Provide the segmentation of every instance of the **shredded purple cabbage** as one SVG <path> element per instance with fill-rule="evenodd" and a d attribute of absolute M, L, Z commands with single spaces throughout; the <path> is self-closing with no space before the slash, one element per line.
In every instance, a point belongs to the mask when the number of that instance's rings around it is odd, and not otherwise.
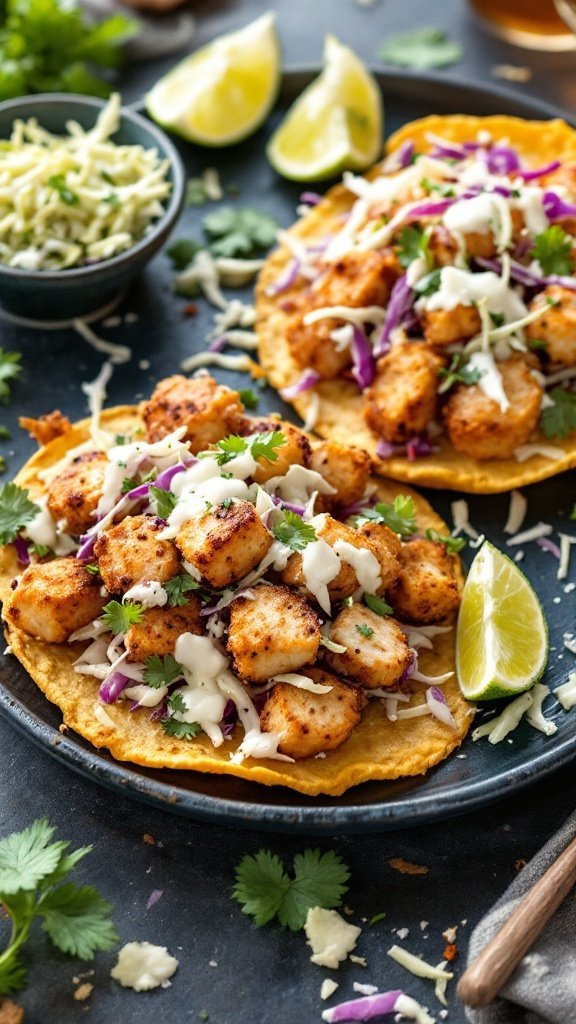
<path fill-rule="evenodd" d="M 168 699 L 166 696 L 163 701 L 155 707 L 152 710 L 149 717 L 149 722 L 155 722 L 163 720 L 168 717 Z"/>
<path fill-rule="evenodd" d="M 376 371 L 374 356 L 371 346 L 364 332 L 357 325 L 353 325 L 353 332 L 352 343 L 351 345 L 353 364 L 352 374 L 361 390 L 363 390 L 372 384 Z"/>
<path fill-rule="evenodd" d="M 479 150 L 479 158 L 485 162 L 490 173 L 504 175 L 520 170 L 520 161 L 517 153 L 512 147 L 503 145 L 496 145 L 487 150 Z"/>
<path fill-rule="evenodd" d="M 450 142 L 447 140 L 440 143 L 436 144 L 430 155 L 431 157 L 449 160 L 463 160 L 467 158 L 467 153 L 464 147 Z"/>
<path fill-rule="evenodd" d="M 164 890 L 155 889 L 151 893 L 146 905 L 146 910 L 151 909 L 162 897 L 164 893 Z"/>
<path fill-rule="evenodd" d="M 220 728 L 224 737 L 228 738 L 232 735 L 236 723 L 238 719 L 238 715 L 235 703 L 229 699 L 225 706 L 222 719 L 220 723 Z"/>
<path fill-rule="evenodd" d="M 547 537 L 542 537 L 537 539 L 537 543 L 539 547 L 543 550 L 552 554 L 560 561 L 561 555 L 561 551 L 557 544 Z"/>
<path fill-rule="evenodd" d="M 540 288 L 550 285 L 559 285 L 570 290 L 576 290 L 576 277 L 572 277 L 560 275 L 541 275 L 512 260 L 510 266 L 510 278 L 528 288 Z M 491 270 L 498 274 L 502 273 L 502 263 L 496 259 L 490 260 L 478 257 L 475 262 L 485 270 Z"/>
<path fill-rule="evenodd" d="M 132 500 L 138 500 L 148 497 L 150 485 L 165 491 L 169 490 L 172 481 L 174 477 L 183 471 L 190 465 L 197 461 L 193 456 L 191 459 L 187 459 L 185 463 L 179 463 L 162 471 L 155 480 L 141 484 L 127 493 L 126 497 Z"/>
<path fill-rule="evenodd" d="M 447 703 L 446 699 L 442 691 L 439 687 L 432 685 L 426 690 L 426 701 L 431 712 L 438 720 L 454 729 L 456 728 L 456 723 Z"/>
<path fill-rule="evenodd" d="M 414 155 L 414 144 L 412 140 L 406 140 L 399 148 L 396 154 L 399 168 L 404 169 L 410 166 Z"/>
<path fill-rule="evenodd" d="M 519 176 L 526 182 L 531 181 L 551 173 L 558 169 L 561 165 L 560 160 L 553 160 L 548 164 L 537 169 L 524 171 L 519 171 Z"/>
<path fill-rule="evenodd" d="M 312 191 L 303 191 L 300 196 L 300 202 L 305 203 L 312 206 L 316 206 L 321 202 L 323 197 L 319 193 Z"/>
<path fill-rule="evenodd" d="M 84 535 L 80 537 L 80 546 L 76 554 L 76 558 L 87 561 L 92 557 L 96 539 L 96 535 Z"/>
<path fill-rule="evenodd" d="M 108 704 L 113 704 L 125 688 L 130 685 L 133 685 L 134 681 L 129 679 L 126 675 L 118 671 L 112 673 L 103 681 L 99 689 L 98 697 L 101 702 Z"/>
<path fill-rule="evenodd" d="M 279 276 L 275 282 L 267 287 L 266 294 L 271 296 L 279 294 L 289 289 L 295 282 L 298 276 L 301 266 L 300 261 L 294 258 L 287 266 L 284 272 Z"/>
<path fill-rule="evenodd" d="M 406 456 L 411 463 L 418 458 L 427 457 L 434 453 L 434 449 L 426 433 L 410 438 L 406 443 Z"/>
<path fill-rule="evenodd" d="M 457 196 L 435 201 L 425 202 L 409 211 L 409 219 L 414 220 L 422 216 L 433 216 L 442 214 L 456 202 L 466 196 Z"/>
<path fill-rule="evenodd" d="M 417 651 L 411 647 L 411 658 L 409 663 L 404 670 L 398 682 L 399 685 L 407 682 L 418 668 L 418 660 Z"/>
<path fill-rule="evenodd" d="M 269 693 L 272 691 L 268 690 L 262 691 L 264 692 L 253 694 L 251 697 L 252 702 L 258 714 L 262 714 L 261 713 L 268 699 Z"/>
<path fill-rule="evenodd" d="M 278 392 L 283 399 L 288 401 L 296 397 L 305 391 L 310 389 L 316 385 L 320 379 L 319 374 L 310 369 L 306 369 L 294 383 L 283 388 Z"/>
<path fill-rule="evenodd" d="M 338 512 L 338 519 L 344 520 L 360 513 L 364 509 L 375 505 L 378 499 L 376 495 L 372 495 L 368 498 L 361 498 L 345 507 L 341 508 Z"/>
<path fill-rule="evenodd" d="M 382 331 L 375 344 L 373 354 L 375 358 L 385 355 L 389 349 L 391 332 L 401 323 L 402 319 L 412 307 L 413 291 L 408 283 L 407 274 L 402 274 L 395 282 L 392 290 Z"/>
<path fill-rule="evenodd" d="M 386 459 L 391 457 L 395 454 L 398 454 L 398 446 L 394 446 L 383 438 L 378 441 L 376 449 L 376 454 L 379 458 Z"/>
<path fill-rule="evenodd" d="M 30 564 L 29 544 L 22 536 L 17 536 L 13 542 L 13 545 L 17 555 L 18 564 L 26 566 Z"/>
<path fill-rule="evenodd" d="M 405 994 L 400 990 L 394 990 L 386 992 L 378 993 L 374 995 L 348 1001 L 338 1004 L 324 1011 L 321 1018 L 329 1024 L 339 1024 L 339 1022 L 364 1022 L 379 1016 L 395 1013 L 397 1001 Z"/>
<path fill-rule="evenodd" d="M 305 507 L 301 505 L 289 502 L 284 500 L 277 495 L 270 495 L 272 501 L 277 507 L 291 511 L 300 516 L 303 516 L 305 511 Z"/>
<path fill-rule="evenodd" d="M 576 215 L 576 205 L 566 201 L 554 192 L 550 191 L 544 191 L 542 198 L 543 207 L 547 217 L 552 221 L 567 217 Z"/>
<path fill-rule="evenodd" d="M 207 347 L 207 352 L 221 352 L 226 346 L 226 338 L 222 336 L 215 338 L 211 340 Z"/>

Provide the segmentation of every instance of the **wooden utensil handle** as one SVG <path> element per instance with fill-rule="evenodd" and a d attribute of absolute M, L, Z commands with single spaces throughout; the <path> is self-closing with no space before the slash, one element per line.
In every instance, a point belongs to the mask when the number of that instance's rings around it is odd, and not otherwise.
<path fill-rule="evenodd" d="M 462 1002 L 473 1007 L 486 1005 L 494 999 L 528 950 L 576 882 L 576 837 L 564 850 L 533 887 L 528 891 L 510 917 L 463 975 L 457 987 L 457 993 Z"/>

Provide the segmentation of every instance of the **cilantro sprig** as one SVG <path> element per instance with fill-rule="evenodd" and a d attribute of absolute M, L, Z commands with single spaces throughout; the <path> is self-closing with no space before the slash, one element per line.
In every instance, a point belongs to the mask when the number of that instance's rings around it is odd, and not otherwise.
<path fill-rule="evenodd" d="M 469 386 L 477 383 L 482 375 L 482 371 L 477 368 L 467 366 L 465 362 L 465 358 L 462 353 L 455 353 L 448 368 L 440 368 L 437 375 L 444 379 L 439 389 L 440 393 L 445 393 L 452 388 L 453 384 L 460 383 Z"/>
<path fill-rule="evenodd" d="M 170 491 L 159 488 L 154 486 L 150 486 L 149 493 L 154 503 L 157 515 L 162 519 L 167 520 L 174 509 L 178 498 Z"/>
<path fill-rule="evenodd" d="M 563 438 L 568 436 L 572 431 L 576 430 L 576 393 L 567 391 L 562 388 L 554 388 L 548 395 L 554 404 L 543 409 L 540 418 L 540 425 L 544 434 L 548 438 L 558 437 Z"/>
<path fill-rule="evenodd" d="M 322 854 L 319 849 L 308 849 L 294 857 L 292 876 L 287 872 L 281 859 L 269 850 L 261 849 L 254 855 L 246 855 L 236 867 L 236 882 L 231 897 L 241 905 L 242 912 L 252 917 L 259 928 L 276 917 L 281 925 L 297 932 L 304 926 L 308 910 L 316 906 L 332 909 L 341 905 L 342 897 L 348 891 L 349 868 L 333 850 Z"/>
<path fill-rule="evenodd" d="M 12 351 L 8 351 L 0 347 L 0 400 L 4 405 L 10 397 L 10 382 L 19 379 L 22 372 L 21 359 L 22 357 L 20 352 Z"/>
<path fill-rule="evenodd" d="M 275 514 L 275 522 L 272 528 L 272 532 L 275 538 L 295 552 L 302 552 L 308 544 L 317 540 L 317 536 L 313 526 L 303 520 L 301 516 L 289 509 L 285 509 Z"/>
<path fill-rule="evenodd" d="M 549 275 L 553 274 L 564 275 L 570 274 L 572 269 L 571 255 L 573 243 L 573 238 L 558 225 L 551 225 L 534 238 L 534 245 L 529 254 L 534 259 L 540 263 L 544 274 Z"/>
<path fill-rule="evenodd" d="M 127 632 L 131 625 L 137 624 L 141 622 L 144 610 L 143 606 L 130 601 L 122 603 L 113 600 L 104 606 L 102 617 L 104 623 L 112 633 L 118 634 Z"/>
<path fill-rule="evenodd" d="M 466 539 L 461 537 L 454 537 L 450 535 L 441 535 L 435 528 L 427 528 L 425 532 L 426 538 L 434 542 L 443 544 L 447 552 L 451 554 L 458 554 L 466 545 Z"/>
<path fill-rule="evenodd" d="M 249 449 L 254 459 L 264 458 L 268 461 L 273 462 L 277 461 L 278 457 L 276 449 L 283 446 L 287 443 L 282 431 L 277 430 L 264 433 L 259 433 L 246 437 L 242 437 L 238 435 L 231 435 L 217 442 L 216 450 L 201 454 L 205 456 L 214 456 L 219 466 L 225 465 Z"/>
<path fill-rule="evenodd" d="M 407 32 L 389 37 L 379 51 L 379 56 L 388 63 L 399 66 L 423 69 L 444 67 L 458 62 L 462 56 L 462 49 L 459 44 L 449 39 L 443 31 L 434 27 L 423 27 Z"/>
<path fill-rule="evenodd" d="M 358 624 L 357 622 L 356 627 L 357 631 L 364 637 L 369 639 L 373 636 L 374 630 L 366 624 L 362 623 Z"/>
<path fill-rule="evenodd" d="M 413 535 L 416 529 L 415 515 L 416 511 L 413 498 L 405 495 L 397 495 L 391 504 L 382 502 L 378 503 L 372 508 L 361 509 L 357 517 L 357 522 L 364 520 L 387 526 L 391 530 L 404 538 Z"/>
<path fill-rule="evenodd" d="M 202 221 L 203 230 L 210 241 L 210 250 L 216 256 L 230 257 L 241 256 L 248 257 L 260 250 L 268 249 L 275 242 L 278 225 L 275 219 L 250 207 L 240 207 L 224 206 L 205 215 Z"/>
<path fill-rule="evenodd" d="M 146 684 L 155 688 L 159 688 L 163 686 L 168 686 L 183 675 L 183 671 L 182 667 L 176 660 L 173 655 L 169 654 L 164 657 L 157 655 L 153 655 L 146 659 L 143 677 Z"/>
<path fill-rule="evenodd" d="M 38 506 L 29 499 L 29 491 L 11 482 L 0 485 L 0 544 L 5 545 L 15 540 L 23 528 L 34 519 L 40 510 Z"/>
<path fill-rule="evenodd" d="M 27 980 L 27 970 L 21 959 L 21 949 L 27 940 L 35 919 L 41 919 L 44 932 L 59 950 L 85 960 L 92 959 L 96 950 L 109 950 L 117 943 L 118 937 L 110 918 L 111 906 L 93 886 L 79 886 L 67 880 L 71 870 L 92 850 L 90 846 L 71 851 L 68 841 L 52 841 L 56 830 L 46 819 L 39 819 L 26 829 L 0 840 L 0 903 L 11 920 L 12 928 L 9 944 L 0 955 L 0 995 L 10 994 L 24 987 Z"/>
<path fill-rule="evenodd" d="M 382 617 L 393 614 L 393 609 L 381 596 L 364 593 L 364 601 L 367 607 Z"/>
<path fill-rule="evenodd" d="M 182 573 L 173 577 L 162 585 L 168 594 L 168 604 L 172 607 L 181 607 L 188 603 L 187 593 L 200 589 L 200 583 L 187 573 Z"/>
<path fill-rule="evenodd" d="M 432 270 L 432 263 L 431 256 L 429 252 L 429 246 L 431 235 L 431 231 L 427 228 L 423 230 L 415 226 L 409 226 L 404 228 L 399 237 L 398 259 L 402 267 L 406 268 L 414 261 L 419 258 L 425 259 L 428 270 Z"/>

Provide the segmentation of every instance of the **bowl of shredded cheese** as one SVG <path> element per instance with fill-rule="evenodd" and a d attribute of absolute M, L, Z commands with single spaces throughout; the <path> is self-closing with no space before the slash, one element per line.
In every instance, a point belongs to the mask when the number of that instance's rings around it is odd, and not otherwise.
<path fill-rule="evenodd" d="M 108 307 L 165 242 L 184 204 L 185 174 L 178 152 L 165 134 L 146 118 L 122 106 L 118 93 L 105 102 L 91 97 L 59 94 L 47 94 L 16 99 L 0 104 L 0 306 L 9 313 L 35 319 L 56 320 L 73 319 Z"/>

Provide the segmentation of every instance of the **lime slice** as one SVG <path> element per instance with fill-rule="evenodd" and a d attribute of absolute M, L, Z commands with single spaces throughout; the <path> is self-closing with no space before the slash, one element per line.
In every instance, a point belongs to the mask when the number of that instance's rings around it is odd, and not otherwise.
<path fill-rule="evenodd" d="M 274 24 L 275 15 L 269 12 L 239 31 L 224 35 L 189 56 L 160 79 L 147 96 L 146 104 L 149 115 L 161 125 L 179 134 L 189 141 L 208 146 L 226 146 L 245 139 L 262 124 L 274 103 L 280 82 L 280 50 Z"/>
<path fill-rule="evenodd" d="M 514 696 L 532 687 L 541 677 L 545 669 L 548 655 L 548 628 L 539 600 L 529 581 L 514 562 L 490 543 L 486 541 L 473 561 L 464 589 L 457 628 L 456 657 L 456 670 L 462 692 L 467 699 L 478 701 Z"/>
<path fill-rule="evenodd" d="M 300 96 L 291 107 L 268 145 L 267 154 L 271 164 L 284 177 L 297 181 L 320 180 L 337 175 L 345 169 L 362 170 L 377 160 L 381 150 L 383 112 L 381 91 L 374 78 L 351 49 L 343 45 L 334 36 L 327 36 L 325 46 L 323 71 Z"/>

